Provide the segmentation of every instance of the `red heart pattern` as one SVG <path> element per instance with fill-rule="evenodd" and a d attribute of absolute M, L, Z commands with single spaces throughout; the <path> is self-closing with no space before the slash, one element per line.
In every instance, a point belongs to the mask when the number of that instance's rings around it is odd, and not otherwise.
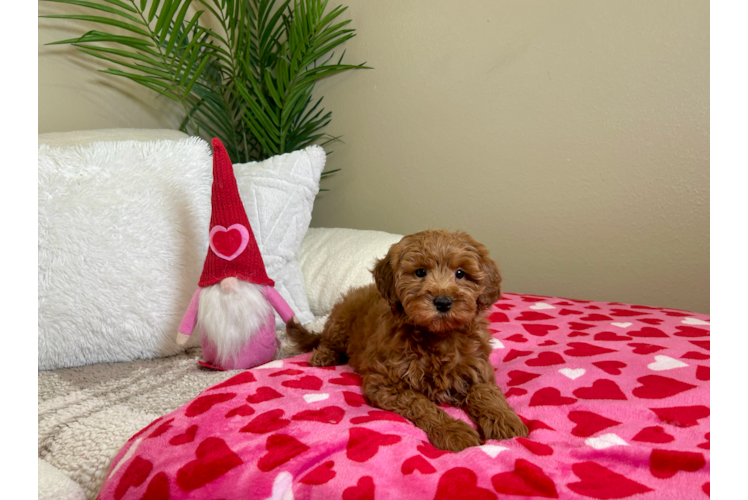
<path fill-rule="evenodd" d="M 194 417 L 202 414 L 208 411 L 214 406 L 232 399 L 237 395 L 234 393 L 221 393 L 217 394 L 211 394 L 197 397 L 185 410 L 185 415 L 188 417 Z"/>
<path fill-rule="evenodd" d="M 333 469 L 334 465 L 334 461 L 328 461 L 315 468 L 300 479 L 301 483 L 312 485 L 321 485 L 326 483 L 333 479 L 338 474 Z"/>
<path fill-rule="evenodd" d="M 638 398 L 649 399 L 663 399 L 680 393 L 692 389 L 697 386 L 690 384 L 668 377 L 657 375 L 648 375 L 637 379 L 641 386 L 637 387 L 632 390 L 632 394 Z"/>
<path fill-rule="evenodd" d="M 364 427 L 354 427 L 349 430 L 349 438 L 346 451 L 347 457 L 351 460 L 362 463 L 367 461 L 376 455 L 380 447 L 393 445 L 401 441 L 401 437 L 396 435 L 387 434 L 383 434 Z"/>
<path fill-rule="evenodd" d="M 525 361 L 526 365 L 534 367 L 546 366 L 564 364 L 565 360 L 561 355 L 555 352 L 550 352 L 546 351 L 540 353 L 537 357 Z"/>
<path fill-rule="evenodd" d="M 514 470 L 510 472 L 506 472 L 494 475 L 491 479 L 494 488 L 497 492 L 511 495 L 528 496 L 548 498 L 558 498 L 558 494 L 554 483 L 543 471 L 540 467 L 524 459 L 517 459 L 514 465 Z"/>
<path fill-rule="evenodd" d="M 315 376 L 304 376 L 299 379 L 282 381 L 281 385 L 290 388 L 302 389 L 316 391 L 320 389 L 323 385 L 323 381 L 319 378 Z"/>
<path fill-rule="evenodd" d="M 562 396 L 559 390 L 554 387 L 547 387 L 542 389 L 541 389 L 534 393 L 530 401 L 529 406 L 559 406 L 572 404 L 578 401 L 574 398 L 566 397 Z"/>
<path fill-rule="evenodd" d="M 675 439 L 672 435 L 668 434 L 661 426 L 653 426 L 651 427 L 647 427 L 643 429 L 632 438 L 632 440 L 636 441 L 656 443 L 666 443 L 674 441 Z"/>
<path fill-rule="evenodd" d="M 439 479 L 434 500 L 496 500 L 497 496 L 492 491 L 478 486 L 476 474 L 470 469 L 463 467 L 456 467 L 445 472 Z"/>
<path fill-rule="evenodd" d="M 650 458 L 650 470 L 653 476 L 660 479 L 666 479 L 672 477 L 680 471 L 693 472 L 698 470 L 705 466 L 705 461 L 702 453 L 698 452 L 693 452 L 659 449 L 653 449 Z"/>
<path fill-rule="evenodd" d="M 341 422 L 345 414 L 345 410 L 337 406 L 328 406 L 317 410 L 306 410 L 296 414 L 292 418 L 293 420 L 302 421 L 311 421 L 332 424 L 337 424 Z"/>
<path fill-rule="evenodd" d="M 263 472 L 267 472 L 289 461 L 299 455 L 309 450 L 309 447 L 293 437 L 285 434 L 273 434 L 266 441 L 266 446 L 267 453 L 259 458 L 257 462 L 257 468 Z"/>
<path fill-rule="evenodd" d="M 528 427 L 530 437 L 495 441 L 457 453 L 435 449 L 424 432 L 400 415 L 370 406 L 361 393 L 361 377 L 347 365 L 319 368 L 309 366 L 309 354 L 273 362 L 271 367 L 243 371 L 207 389 L 180 408 L 155 421 L 134 436 L 119 453 L 100 492 L 100 500 L 183 500 L 190 497 L 231 498 L 246 496 L 249 483 L 256 498 L 280 498 L 288 484 L 295 498 L 486 498 L 636 498 L 642 500 L 670 498 L 675 490 L 683 498 L 703 498 L 709 491 L 709 319 L 703 315 L 632 305 L 506 294 L 487 314 L 495 340 L 490 358 L 497 384 Z M 439 410 L 474 425 L 463 409 L 441 404 Z M 632 467 L 631 457 L 642 457 L 641 467 Z"/>
<path fill-rule="evenodd" d="M 391 421 L 395 422 L 408 423 L 406 419 L 397 414 L 388 411 L 370 410 L 367 416 L 362 416 L 351 418 L 350 423 L 356 425 L 376 421 Z"/>
<path fill-rule="evenodd" d="M 285 397 L 281 393 L 270 387 L 263 386 L 257 389 L 256 393 L 247 396 L 246 401 L 252 404 L 259 404 L 270 400 Z"/>
<path fill-rule="evenodd" d="M 404 461 L 401 467 L 401 471 L 403 475 L 407 475 L 417 471 L 423 474 L 432 474 L 436 472 L 436 469 L 427 461 L 420 455 L 414 455 Z"/>
<path fill-rule="evenodd" d="M 142 484 L 147 478 L 151 472 L 153 465 L 151 461 L 144 459 L 140 456 L 136 456 L 125 470 L 124 474 L 120 478 L 114 491 L 114 496 L 115 500 L 121 500 L 131 487 L 136 488 Z"/>
<path fill-rule="evenodd" d="M 141 500 L 170 500 L 169 485 L 169 479 L 165 472 L 162 471 L 154 475 L 148 485 L 144 495 Z"/>
<path fill-rule="evenodd" d="M 594 462 L 581 462 L 572 465 L 572 471 L 581 480 L 565 485 L 571 490 L 581 495 L 598 499 L 613 499 L 624 498 L 652 491 L 652 489 L 613 471 Z"/>
<path fill-rule="evenodd" d="M 193 491 L 204 486 L 214 480 L 222 476 L 232 469 L 243 463 L 240 457 L 232 451 L 223 439 L 216 437 L 208 437 L 200 443 L 194 453 L 195 459 L 186 463 L 177 471 L 176 480 L 180 488 L 185 491 Z"/>
<path fill-rule="evenodd" d="M 263 413 L 254 418 L 246 425 L 239 430 L 239 432 L 246 432 L 258 434 L 273 432 L 289 425 L 290 420 L 283 418 L 285 411 L 281 409 L 274 409 Z"/>
<path fill-rule="evenodd" d="M 626 400 L 627 398 L 621 389 L 614 381 L 606 379 L 598 379 L 593 382 L 592 386 L 579 388 L 573 391 L 574 395 L 581 399 L 608 400 Z"/>
<path fill-rule="evenodd" d="M 593 412 L 585 411 L 571 411 L 568 415 L 569 420 L 577 425 L 570 431 L 573 435 L 581 437 L 589 437 L 602 430 L 621 424 L 620 422 L 604 417 Z"/>
<path fill-rule="evenodd" d="M 621 369 L 626 367 L 627 365 L 621 361 L 611 360 L 606 361 L 601 361 L 593 362 L 592 364 L 597 367 L 609 374 L 614 375 L 621 375 Z"/>
<path fill-rule="evenodd" d="M 198 429 L 198 425 L 192 425 L 184 433 L 173 436 L 169 441 L 170 445 L 177 446 L 193 442 L 195 438 Z"/>
<path fill-rule="evenodd" d="M 514 386 L 521 385 L 540 376 L 540 374 L 526 372 L 518 370 L 513 370 L 508 373 L 510 379 L 507 385 L 510 386 Z"/>
<path fill-rule="evenodd" d="M 342 500 L 374 500 L 375 496 L 375 485 L 372 476 L 363 476 L 358 481 L 356 485 L 345 489 L 342 494 Z"/>

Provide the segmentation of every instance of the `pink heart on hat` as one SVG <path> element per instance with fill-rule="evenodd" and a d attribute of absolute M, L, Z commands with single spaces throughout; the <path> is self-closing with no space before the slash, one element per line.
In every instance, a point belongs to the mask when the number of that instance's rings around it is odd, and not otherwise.
<path fill-rule="evenodd" d="M 210 247 L 217 256 L 225 260 L 231 261 L 241 254 L 247 246 L 249 239 L 249 233 L 246 227 L 238 223 L 232 225 L 228 228 L 218 225 L 214 226 L 209 233 L 209 243 Z"/>

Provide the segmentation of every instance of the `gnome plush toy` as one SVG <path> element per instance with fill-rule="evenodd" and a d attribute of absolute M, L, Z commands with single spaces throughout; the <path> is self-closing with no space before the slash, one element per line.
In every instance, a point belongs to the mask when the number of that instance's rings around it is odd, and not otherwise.
<path fill-rule="evenodd" d="M 274 287 L 274 282 L 267 276 L 264 263 L 240 197 L 229 156 L 219 139 L 213 138 L 213 160 L 212 209 L 209 236 L 209 247 L 197 289 L 181 322 L 177 336 L 177 344 L 184 345 L 196 327 L 201 333 L 201 345 L 203 352 L 203 366 L 223 370 L 245 369 L 257 366 L 274 359 L 279 343 L 275 334 L 274 309 L 286 323 L 294 319 L 294 313 Z"/>

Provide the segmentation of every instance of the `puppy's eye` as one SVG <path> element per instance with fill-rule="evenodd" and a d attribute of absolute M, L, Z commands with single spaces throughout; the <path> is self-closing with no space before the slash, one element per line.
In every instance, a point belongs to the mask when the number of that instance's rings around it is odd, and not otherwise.
<path fill-rule="evenodd" d="M 421 268 L 422 269 L 418 269 L 415 271 L 415 275 L 420 278 L 421 278 L 425 277 L 427 273 L 426 270 Z"/>
<path fill-rule="evenodd" d="M 458 279 L 462 279 L 465 277 L 466 273 L 462 270 L 457 270 L 455 274 L 456 278 Z"/>

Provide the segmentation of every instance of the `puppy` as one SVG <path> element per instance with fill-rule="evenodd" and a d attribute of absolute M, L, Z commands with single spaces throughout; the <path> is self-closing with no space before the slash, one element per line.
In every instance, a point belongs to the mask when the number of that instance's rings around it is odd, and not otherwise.
<path fill-rule="evenodd" d="M 407 236 L 390 248 L 386 256 L 375 264 L 373 271 L 375 284 L 350 291 L 333 309 L 321 335 L 313 335 L 296 322 L 288 324 L 287 335 L 305 351 L 314 350 L 309 363 L 314 366 L 331 366 L 348 362 L 363 377 L 363 394 L 371 405 L 394 412 L 410 420 L 425 432 L 433 446 L 443 450 L 457 451 L 482 444 L 483 440 L 527 436 L 529 430 L 510 407 L 495 381 L 494 370 L 489 361 L 491 350 L 488 322 L 483 313 L 501 296 L 501 277 L 495 262 L 489 258 L 487 249 L 464 232 L 428 230 Z M 466 423 L 449 416 L 438 404 L 448 404 L 464 409 L 477 425 L 479 433 Z"/>

